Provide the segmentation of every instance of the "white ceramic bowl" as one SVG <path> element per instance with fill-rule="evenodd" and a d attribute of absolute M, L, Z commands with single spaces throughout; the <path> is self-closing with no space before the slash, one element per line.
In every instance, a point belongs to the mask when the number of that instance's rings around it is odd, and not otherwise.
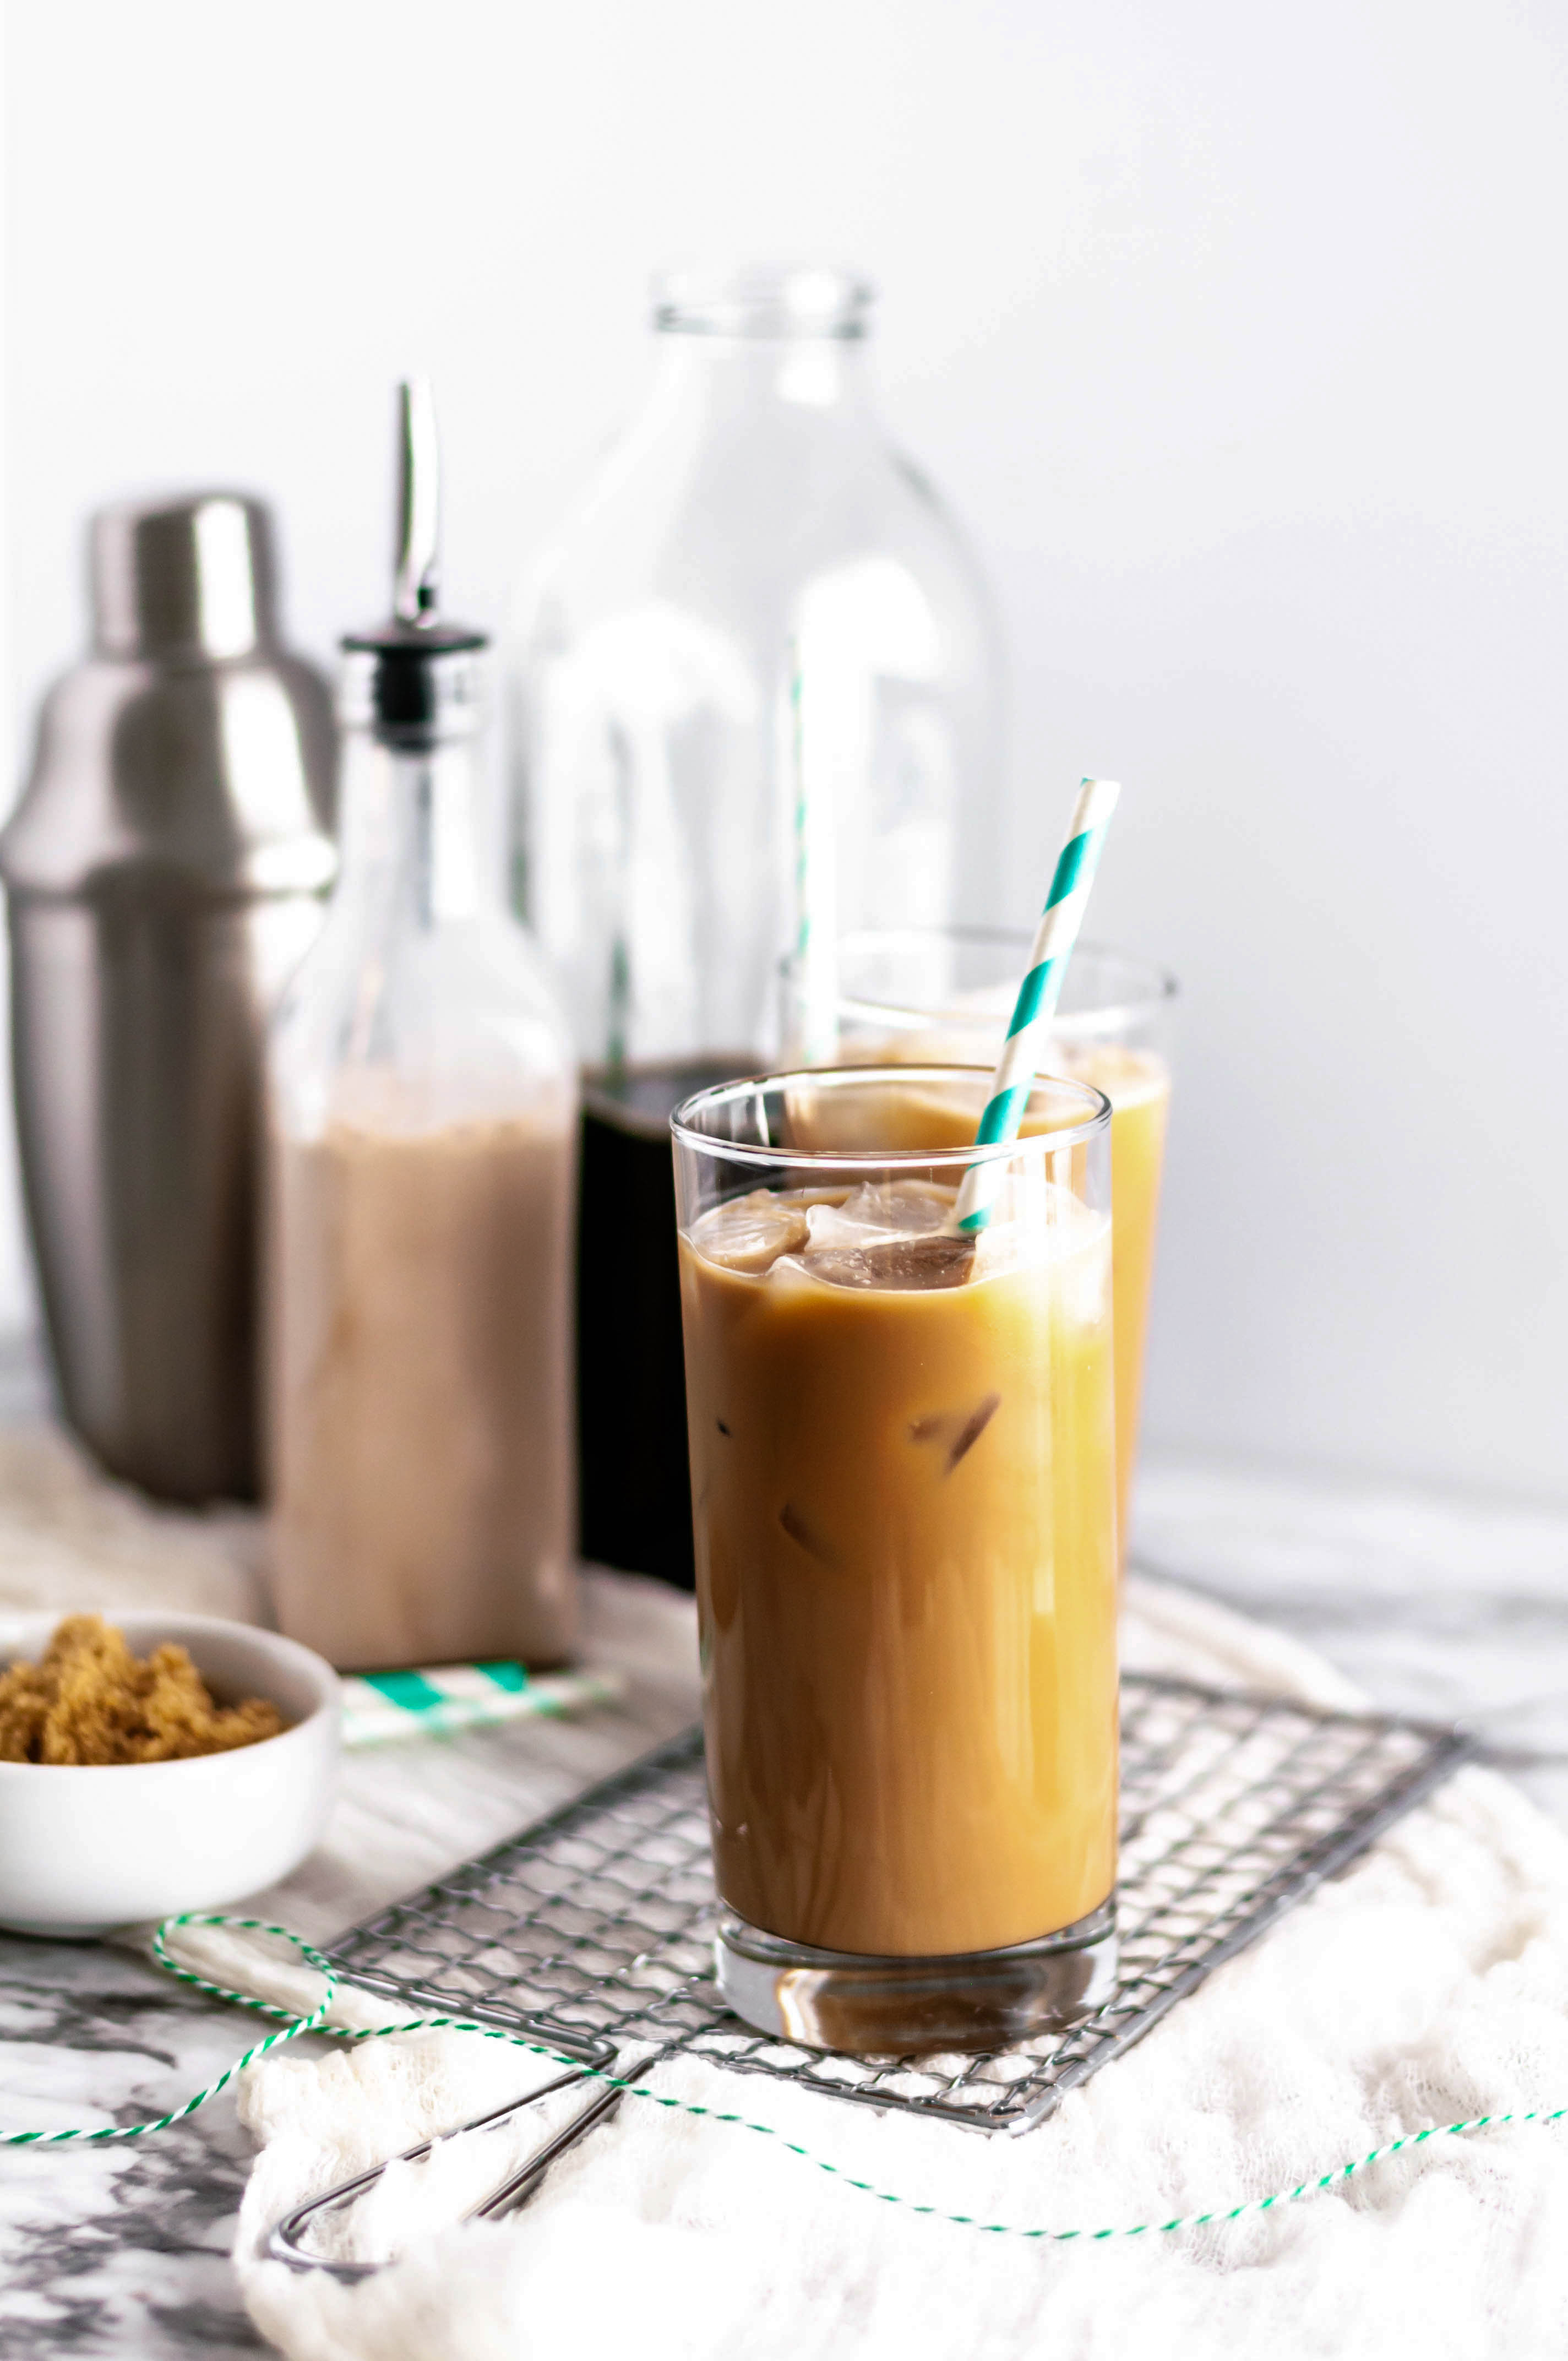
<path fill-rule="evenodd" d="M 23 1932 L 82 1938 L 186 1910 L 216 1909 L 268 1885 L 295 1868 L 317 1841 L 333 1801 L 338 1764 L 341 1711 L 337 1676 L 323 1659 L 302 1646 L 259 1629 L 219 1619 L 148 1610 L 113 1617 L 139 1658 L 165 1641 L 182 1644 L 220 1702 L 255 1696 L 274 1701 L 288 1725 L 280 1735 L 236 1751 L 186 1760 L 131 1765 L 39 1765 L 0 1762 L 0 1926 Z M 60 1619 L 50 1615 L 0 1616 L 0 1660 L 38 1657 Z"/>

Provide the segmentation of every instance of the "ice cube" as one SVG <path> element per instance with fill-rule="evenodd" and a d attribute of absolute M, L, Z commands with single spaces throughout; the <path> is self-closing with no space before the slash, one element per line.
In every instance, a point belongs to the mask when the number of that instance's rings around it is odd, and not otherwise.
<path fill-rule="evenodd" d="M 865 1185 L 839 1205 L 813 1205 L 808 1215 L 809 1239 L 798 1257 L 802 1267 L 818 1280 L 844 1287 L 908 1290 L 949 1288 L 964 1284 L 970 1275 L 975 1249 L 970 1238 L 945 1235 L 943 1226 L 952 1213 L 952 1192 L 927 1184 L 905 1182 Z"/>
<path fill-rule="evenodd" d="M 757 1277 L 767 1273 L 780 1256 L 797 1251 L 808 1242 L 806 1210 L 798 1202 L 762 1189 L 709 1210 L 693 1227 L 693 1243 L 707 1260 L 731 1271 Z"/>
<path fill-rule="evenodd" d="M 1001 1403 L 1001 1394 L 992 1391 L 967 1412 L 939 1412 L 922 1416 L 909 1422 L 910 1440 L 918 1444 L 936 1444 L 945 1458 L 944 1474 L 950 1476 L 987 1428 Z"/>
<path fill-rule="evenodd" d="M 842 1287 L 887 1290 L 928 1290 L 959 1287 L 969 1282 L 975 1257 L 972 1239 L 932 1234 L 904 1236 L 893 1234 L 863 1246 L 808 1250 L 801 1258 L 805 1268 L 820 1280 Z"/>
<path fill-rule="evenodd" d="M 807 1211 L 810 1248 L 853 1247 L 878 1243 L 890 1237 L 906 1237 L 940 1231 L 952 1211 L 952 1193 L 917 1182 L 866 1184 L 839 1202 L 814 1202 Z"/>
<path fill-rule="evenodd" d="M 780 1510 L 778 1520 L 781 1528 L 798 1548 L 830 1571 L 837 1571 L 839 1565 L 838 1554 L 809 1523 L 794 1503 L 786 1501 Z"/>
<path fill-rule="evenodd" d="M 993 1391 L 985 1396 L 962 1422 L 949 1447 L 948 1458 L 948 1473 L 951 1474 L 984 1432 L 1001 1403 L 1001 1395 Z"/>

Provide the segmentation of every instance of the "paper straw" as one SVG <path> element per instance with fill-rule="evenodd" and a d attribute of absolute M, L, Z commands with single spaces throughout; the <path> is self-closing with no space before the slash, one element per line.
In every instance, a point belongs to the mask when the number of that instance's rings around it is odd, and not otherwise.
<path fill-rule="evenodd" d="M 1035 1081 L 1042 1037 L 1058 1005 L 1070 953 L 1078 935 L 1107 829 L 1121 788 L 1116 781 L 1085 779 L 1081 785 L 1069 835 L 1058 857 L 1046 903 L 976 1137 L 976 1146 L 988 1146 L 1015 1139 Z M 991 1219 L 992 1202 L 1005 1159 L 993 1159 L 970 1165 L 965 1172 L 953 1218 L 955 1230 L 978 1233 Z"/>
<path fill-rule="evenodd" d="M 789 643 L 789 760 L 793 789 L 796 931 L 793 976 L 796 1004 L 791 1017 L 797 1036 L 789 1051 L 808 1067 L 831 1063 L 838 1047 L 837 953 L 834 934 L 836 895 L 830 804 L 814 785 L 807 765 L 804 671 L 799 637 L 792 635 Z"/>

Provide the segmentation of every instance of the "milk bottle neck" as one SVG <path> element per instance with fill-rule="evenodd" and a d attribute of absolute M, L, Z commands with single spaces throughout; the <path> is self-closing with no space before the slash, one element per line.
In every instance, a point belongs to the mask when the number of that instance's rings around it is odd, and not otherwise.
<path fill-rule="evenodd" d="M 477 846 L 477 742 L 472 737 L 452 739 L 418 750 L 389 744 L 370 731 L 345 731 L 342 804 L 343 867 L 338 897 L 386 924 L 422 932 L 476 917 L 479 909 L 479 869 Z"/>
<path fill-rule="evenodd" d="M 655 285 L 653 314 L 659 354 L 650 410 L 666 415 L 699 413 L 711 424 L 743 412 L 752 426 L 770 411 L 799 426 L 813 414 L 844 427 L 871 422 L 865 345 L 872 294 L 866 283 L 845 270 L 784 265 L 753 266 L 733 272 L 679 271 L 664 275 Z"/>
<path fill-rule="evenodd" d="M 810 339 L 682 335 L 661 335 L 648 411 L 656 418 L 700 418 L 711 426 L 744 412 L 751 424 L 770 412 L 799 424 L 816 416 L 825 423 L 871 426 L 873 415 L 864 349 L 859 343 Z"/>

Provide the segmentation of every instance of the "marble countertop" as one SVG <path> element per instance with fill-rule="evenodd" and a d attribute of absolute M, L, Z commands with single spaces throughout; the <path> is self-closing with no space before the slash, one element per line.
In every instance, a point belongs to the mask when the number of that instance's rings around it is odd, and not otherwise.
<path fill-rule="evenodd" d="M 1157 1458 L 1143 1471 L 1135 1538 L 1139 1565 L 1282 1628 L 1318 1649 L 1382 1708 L 1470 1723 L 1542 1806 L 1568 1827 L 1568 1513 L 1443 1498 L 1428 1490 L 1316 1480 Z M 226 2257 L 248 2149 L 226 2094 L 183 2125 L 124 2148 L 11 2151 L 0 2158 L 0 2356 L 111 2355 L 138 2361 L 265 2350 L 242 2312 Z M 590 1653 L 630 1671 L 625 1704 L 565 1722 L 532 1721 L 433 1744 L 352 1758 L 326 1847 L 259 1910 L 322 1938 L 500 1837 L 691 1719 L 695 1703 L 691 1608 L 657 1587 L 596 1577 L 589 1583 Z M 255 2037 L 256 2020 L 178 1987 L 128 1949 L 0 1938 L 0 2119 L 10 2126 L 141 2118 L 165 2109 L 225 2067 Z M 0 1594 L 8 1546 L 0 1533 Z"/>
<path fill-rule="evenodd" d="M 185 2123 L 126 2146 L 0 2151 L 0 2361 L 36 2361 L 54 2354 L 147 2361 L 266 2351 L 242 2310 L 228 2257 L 251 2149 L 225 2092 Z M 573 1719 L 538 1719 L 349 1755 L 325 1842 L 291 1880 L 247 1900 L 245 1911 L 323 1940 L 508 1835 L 690 1723 L 696 1712 L 695 1615 L 690 1602 L 655 1584 L 591 1574 L 586 1581 L 586 1653 L 628 1674 L 622 1700 Z M 60 1943 L 0 1934 L 0 2125 L 38 2128 L 153 2119 L 217 2077 L 264 2030 L 257 2017 L 180 1986 L 138 1952 L 117 1944 Z"/>
<path fill-rule="evenodd" d="M 1464 1722 L 1546 1813 L 1568 1828 L 1568 1510 L 1483 1499 L 1421 1488 L 1298 1477 L 1157 1458 L 1141 1472 L 1133 1543 L 1139 1567 L 1284 1630 L 1314 1648 L 1360 1687 L 1372 1708 L 1426 1719 Z"/>

